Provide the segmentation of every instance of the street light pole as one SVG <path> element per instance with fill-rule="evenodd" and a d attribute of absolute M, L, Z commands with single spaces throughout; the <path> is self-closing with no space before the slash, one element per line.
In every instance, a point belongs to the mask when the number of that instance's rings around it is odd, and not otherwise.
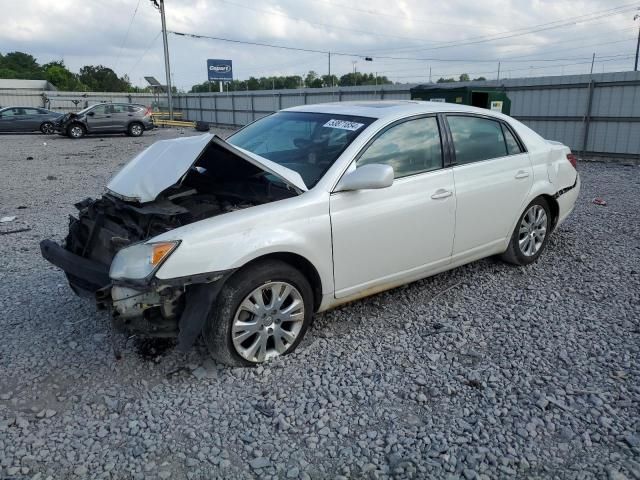
<path fill-rule="evenodd" d="M 638 63 L 640 48 L 640 26 L 639 26 L 637 43 L 635 56 L 635 60 L 634 71 L 638 71 Z M 634 21 L 640 18 L 640 14 L 636 14 L 634 17 Z"/>
<path fill-rule="evenodd" d="M 166 82 L 167 94 L 168 98 L 169 118 L 173 121 L 173 112 L 172 89 L 171 83 L 170 68 L 168 44 L 166 24 L 164 4 L 164 0 L 151 0 L 160 12 L 161 18 L 165 65 Z"/>

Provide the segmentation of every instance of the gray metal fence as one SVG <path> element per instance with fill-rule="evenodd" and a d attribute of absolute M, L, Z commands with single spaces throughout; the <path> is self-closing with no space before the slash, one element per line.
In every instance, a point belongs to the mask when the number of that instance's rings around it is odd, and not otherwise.
<path fill-rule="evenodd" d="M 581 75 L 512 79 L 497 81 L 454 83 L 441 86 L 496 86 L 504 88 L 512 102 L 511 115 L 525 123 L 546 138 L 563 142 L 575 151 L 595 155 L 640 158 L 640 72 L 621 72 L 589 75 Z M 219 125 L 241 126 L 279 109 L 300 105 L 336 101 L 388 99 L 409 99 L 411 84 L 398 85 L 342 87 L 338 88 L 189 94 L 178 95 L 175 99 L 175 108 L 183 113 L 185 118 L 204 121 Z"/>
<path fill-rule="evenodd" d="M 563 142 L 575 151 L 595 155 L 640 158 L 640 71 L 598 74 L 512 79 L 497 81 L 442 84 L 442 86 L 497 86 L 504 89 L 511 100 L 511 115 L 527 124 L 546 138 Z M 342 87 L 337 88 L 190 94 L 179 94 L 174 97 L 176 111 L 182 111 L 184 118 L 205 121 L 216 125 L 241 126 L 280 109 L 300 105 L 336 101 L 390 99 L 409 99 L 411 84 L 397 85 Z M 166 106 L 166 99 L 150 94 L 13 90 L 0 90 L 0 105 L 44 106 L 59 111 L 73 111 L 98 102 L 128 102 Z"/>

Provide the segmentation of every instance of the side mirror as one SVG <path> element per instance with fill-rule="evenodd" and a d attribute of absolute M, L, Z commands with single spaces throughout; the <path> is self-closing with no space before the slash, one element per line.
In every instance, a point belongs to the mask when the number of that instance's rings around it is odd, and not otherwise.
<path fill-rule="evenodd" d="M 89 112 L 85 115 L 90 116 L 94 116 L 95 114 L 96 113 L 92 111 L 90 112 Z"/>
<path fill-rule="evenodd" d="M 390 165 L 376 164 L 369 164 L 358 168 L 351 172 L 344 175 L 336 187 L 336 191 L 351 191 L 369 189 L 377 189 L 389 187 L 393 184 L 394 178 L 394 173 L 393 169 Z"/>

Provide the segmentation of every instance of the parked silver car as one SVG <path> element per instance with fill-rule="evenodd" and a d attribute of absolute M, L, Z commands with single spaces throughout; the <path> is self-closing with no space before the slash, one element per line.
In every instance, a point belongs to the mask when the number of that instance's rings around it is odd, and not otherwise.
<path fill-rule="evenodd" d="M 143 105 L 137 104 L 103 103 L 90 106 L 76 113 L 68 113 L 61 117 L 55 124 L 55 131 L 75 139 L 80 138 L 87 134 L 106 133 L 125 133 L 130 136 L 141 136 L 145 130 L 151 130 L 154 126 L 151 114 L 151 109 Z"/>
<path fill-rule="evenodd" d="M 40 131 L 45 134 L 51 134 L 55 132 L 54 124 L 63 114 L 41 108 L 33 107 L 5 107 L 0 110 L 0 132 L 29 132 Z"/>

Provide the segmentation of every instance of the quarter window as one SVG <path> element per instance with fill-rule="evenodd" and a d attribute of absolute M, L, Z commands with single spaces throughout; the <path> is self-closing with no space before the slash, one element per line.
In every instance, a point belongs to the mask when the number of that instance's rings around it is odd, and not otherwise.
<path fill-rule="evenodd" d="M 468 116 L 458 116 L 448 115 L 447 119 L 452 136 L 455 149 L 456 159 L 456 164 L 460 165 L 495 158 L 507 156 L 507 148 L 500 122 L 484 118 Z"/>
<path fill-rule="evenodd" d="M 512 133 L 504 124 L 502 127 L 508 154 L 513 155 L 522 153 L 522 149 Z"/>
<path fill-rule="evenodd" d="M 356 162 L 356 168 L 369 164 L 384 164 L 392 166 L 394 170 L 395 178 L 398 178 L 442 168 L 442 152 L 438 125 L 435 116 L 406 121 L 390 128 L 379 135 Z"/>

